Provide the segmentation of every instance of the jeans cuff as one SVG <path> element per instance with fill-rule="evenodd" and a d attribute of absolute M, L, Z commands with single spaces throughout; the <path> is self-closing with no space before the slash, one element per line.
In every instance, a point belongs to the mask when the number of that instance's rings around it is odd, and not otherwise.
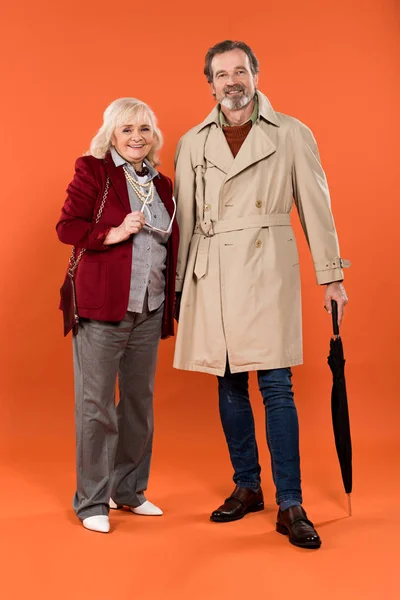
<path fill-rule="evenodd" d="M 279 505 L 286 501 L 295 501 L 302 505 L 303 500 L 301 490 L 299 490 L 293 489 L 293 491 L 280 493 L 277 491 L 275 496 L 277 505 Z"/>
<path fill-rule="evenodd" d="M 300 506 L 301 504 L 301 502 L 297 500 L 293 499 L 287 499 L 289 500 L 285 500 L 280 503 L 279 502 L 279 507 L 280 511 L 284 511 L 293 506 Z"/>
<path fill-rule="evenodd" d="M 243 482 L 235 481 L 235 483 L 238 487 L 251 489 L 252 490 L 257 491 L 260 489 L 261 485 L 260 483 L 250 482 Z"/>

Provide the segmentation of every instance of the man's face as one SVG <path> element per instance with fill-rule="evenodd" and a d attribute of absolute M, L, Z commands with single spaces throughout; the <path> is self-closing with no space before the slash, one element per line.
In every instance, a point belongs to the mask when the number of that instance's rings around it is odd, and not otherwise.
<path fill-rule="evenodd" d="M 253 76 L 251 71 L 249 59 L 246 53 L 238 48 L 224 53 L 214 56 L 211 65 L 213 76 L 213 80 L 211 84 L 212 93 L 218 102 L 223 106 L 230 110 L 238 110 L 244 108 L 253 99 L 258 81 L 258 75 Z"/>

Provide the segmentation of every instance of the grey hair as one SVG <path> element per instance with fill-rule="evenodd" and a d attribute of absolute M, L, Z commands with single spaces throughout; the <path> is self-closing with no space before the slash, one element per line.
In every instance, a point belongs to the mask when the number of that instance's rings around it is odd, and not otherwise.
<path fill-rule="evenodd" d="M 251 71 L 254 77 L 259 71 L 259 62 L 251 48 L 243 41 L 238 41 L 226 40 L 216 44 L 208 50 L 205 59 L 204 73 L 207 79 L 208 83 L 212 83 L 213 79 L 213 74 L 211 65 L 213 58 L 217 55 L 237 49 L 239 49 L 246 53 L 249 59 Z"/>
<path fill-rule="evenodd" d="M 112 143 L 112 136 L 116 128 L 122 124 L 131 122 L 138 123 L 142 118 L 147 118 L 153 130 L 154 136 L 154 143 L 149 153 L 146 158 L 154 166 L 160 165 L 159 158 L 159 152 L 163 144 L 163 136 L 157 124 L 156 116 L 149 106 L 143 102 L 135 98 L 126 97 L 114 100 L 104 111 L 103 119 L 103 123 L 91 142 L 88 154 L 98 158 L 104 158 L 105 154 L 110 150 Z"/>

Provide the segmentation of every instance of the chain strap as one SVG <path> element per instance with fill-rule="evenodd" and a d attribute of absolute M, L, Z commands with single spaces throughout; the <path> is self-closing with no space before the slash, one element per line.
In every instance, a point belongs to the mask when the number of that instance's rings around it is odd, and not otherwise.
<path fill-rule="evenodd" d="M 68 274 L 71 279 L 73 279 L 76 270 L 79 264 L 86 249 L 84 248 L 81 249 L 77 257 L 75 257 L 75 246 L 72 249 L 71 255 L 69 259 Z M 110 183 L 110 179 L 111 178 L 107 177 L 105 188 L 100 206 L 95 220 L 95 225 L 99 222 L 102 215 L 106 200 L 108 195 Z"/>

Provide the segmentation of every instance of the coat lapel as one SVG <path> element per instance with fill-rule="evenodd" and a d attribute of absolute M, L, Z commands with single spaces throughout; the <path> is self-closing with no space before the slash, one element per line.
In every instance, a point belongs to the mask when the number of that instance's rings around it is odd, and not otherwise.
<path fill-rule="evenodd" d="M 206 159 L 211 163 L 222 171 L 227 174 L 232 167 L 234 160 L 233 156 L 221 127 L 212 127 L 206 141 L 204 152 L 205 159 Z"/>
<path fill-rule="evenodd" d="M 107 153 L 104 159 L 107 173 L 110 178 L 111 183 L 115 190 L 124 207 L 129 214 L 131 209 L 127 187 L 127 184 L 124 172 L 122 166 L 116 167 L 110 153 Z"/>
<path fill-rule="evenodd" d="M 257 122 L 251 129 L 247 137 L 241 147 L 227 174 L 226 181 L 232 178 L 250 166 L 271 155 L 276 151 L 276 147 L 266 133 L 263 128 L 265 125 L 261 122 Z"/>
<path fill-rule="evenodd" d="M 200 126 L 200 130 L 207 126 L 212 126 L 205 145 L 204 155 L 207 160 L 227 174 L 226 181 L 227 181 L 250 166 L 274 153 L 277 149 L 266 133 L 266 123 L 270 123 L 276 127 L 280 127 L 280 122 L 267 97 L 257 90 L 259 106 L 259 118 L 256 125 L 253 126 L 235 159 L 233 157 L 228 144 L 219 123 L 219 110 L 216 106 Z M 214 123 L 217 127 L 213 126 Z"/>

